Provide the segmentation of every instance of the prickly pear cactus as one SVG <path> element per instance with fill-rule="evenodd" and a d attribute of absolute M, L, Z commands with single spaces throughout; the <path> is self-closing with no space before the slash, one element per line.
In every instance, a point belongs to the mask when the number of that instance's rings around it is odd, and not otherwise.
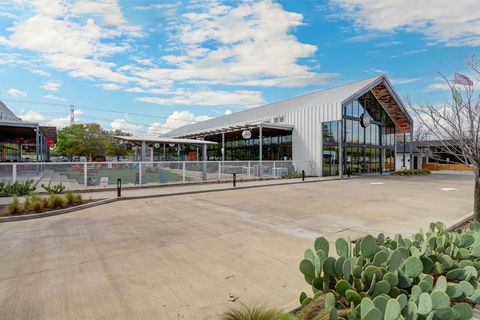
<path fill-rule="evenodd" d="M 380 234 L 376 237 L 368 235 L 353 244 L 349 239 L 340 238 L 335 241 L 336 256 L 329 256 L 329 243 L 323 236 L 314 240 L 314 250 L 308 249 L 300 263 L 300 269 L 307 283 L 311 285 L 314 297 L 325 293 L 325 310 L 331 319 L 368 320 L 426 319 L 453 320 L 465 320 L 473 318 L 472 306 L 480 303 L 479 271 L 480 267 L 480 222 L 471 223 L 467 231 L 447 231 L 442 223 L 431 223 L 428 232 L 421 231 L 407 238 L 397 233 L 393 238 Z M 303 292 L 300 298 L 303 307 L 313 300 Z"/>

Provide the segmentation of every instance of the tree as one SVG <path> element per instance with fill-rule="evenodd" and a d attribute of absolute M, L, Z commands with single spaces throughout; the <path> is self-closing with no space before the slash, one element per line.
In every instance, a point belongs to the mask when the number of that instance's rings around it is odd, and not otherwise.
<path fill-rule="evenodd" d="M 108 140 L 108 135 L 106 131 L 102 129 L 100 125 L 93 123 L 89 124 L 75 124 L 59 131 L 58 135 L 58 139 L 54 154 L 60 156 L 66 156 L 71 159 L 75 156 L 85 156 L 90 161 L 96 156 L 101 156 L 106 154 L 106 147 Z"/>
<path fill-rule="evenodd" d="M 462 163 L 473 168 L 474 176 L 474 219 L 480 221 L 480 104 L 474 88 L 473 82 L 466 76 L 455 72 L 454 78 L 450 80 L 443 75 L 441 75 L 449 89 L 453 98 L 442 106 L 439 106 L 428 103 L 411 108 L 417 117 L 417 121 L 427 128 L 430 136 L 440 140 L 442 146 L 443 152 L 450 154 L 456 158 Z M 476 76 L 480 76 L 480 67 L 474 55 L 472 60 L 467 62 L 467 66 Z"/>
<path fill-rule="evenodd" d="M 107 147 L 107 155 L 111 156 L 115 156 L 119 162 L 120 157 L 130 155 L 131 151 L 127 149 L 125 143 L 123 143 L 120 139 L 113 137 L 116 136 L 131 136 L 131 134 L 120 130 L 116 130 L 114 131 L 109 133 Z"/>
<path fill-rule="evenodd" d="M 84 125 L 80 124 L 76 124 L 62 129 L 58 132 L 57 143 L 54 150 L 54 155 L 59 156 L 65 156 L 71 159 L 75 156 L 80 156 L 84 154 L 85 144 L 85 132 Z"/>

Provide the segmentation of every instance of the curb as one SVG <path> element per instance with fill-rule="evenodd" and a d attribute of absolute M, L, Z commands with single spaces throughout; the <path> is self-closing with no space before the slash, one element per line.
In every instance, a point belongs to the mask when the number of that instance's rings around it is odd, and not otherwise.
<path fill-rule="evenodd" d="M 67 208 L 56 210 L 40 213 L 29 214 L 13 216 L 0 217 L 0 223 L 17 221 L 28 220 L 47 217 L 64 214 L 80 210 L 98 206 L 106 204 L 117 201 L 116 197 L 109 199 L 104 199 L 84 204 Z"/>
<path fill-rule="evenodd" d="M 266 185 L 241 186 L 218 189 L 196 190 L 171 193 L 159 194 L 146 195 L 136 196 L 127 196 L 118 198 L 118 200 L 134 200 L 139 199 L 158 198 L 171 196 L 192 195 L 192 194 L 207 193 L 226 191 L 230 191 L 242 189 L 260 188 L 267 187 L 271 187 L 288 185 L 309 183 L 313 183 L 343 180 L 339 178 L 332 178 L 334 179 L 311 181 L 302 181 L 288 182 Z"/>
<path fill-rule="evenodd" d="M 473 218 L 473 211 L 463 216 L 456 222 L 447 228 L 447 231 L 452 231 L 464 224 Z"/>

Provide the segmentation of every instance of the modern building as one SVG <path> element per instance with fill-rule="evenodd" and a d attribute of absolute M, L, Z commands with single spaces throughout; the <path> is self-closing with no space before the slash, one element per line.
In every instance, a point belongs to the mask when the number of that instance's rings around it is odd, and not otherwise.
<path fill-rule="evenodd" d="M 445 145 L 449 146 L 450 148 L 457 149 L 455 142 L 451 140 L 426 140 L 424 141 L 418 141 L 402 143 L 403 142 L 397 143 L 397 150 L 396 167 L 398 171 L 403 167 L 409 167 L 410 163 L 410 159 L 414 159 L 412 165 L 414 169 L 427 168 L 436 167 L 431 165 L 438 165 L 438 168 L 445 169 L 459 167 L 469 168 L 463 165 L 461 159 L 446 151 Z M 410 149 L 412 150 L 412 154 L 410 154 Z M 460 150 L 458 153 L 461 154 Z"/>
<path fill-rule="evenodd" d="M 56 143 L 56 127 L 40 126 L 39 123 L 24 121 L 15 115 L 5 104 L 0 101 L 0 162 L 41 161 L 48 161 L 50 156 L 50 146 Z"/>
<path fill-rule="evenodd" d="M 167 136 L 172 138 L 199 139 L 219 143 L 208 147 L 208 160 L 255 160 L 259 161 L 276 160 L 291 160 L 299 162 L 313 161 L 317 172 L 324 176 L 351 174 L 384 173 L 395 170 L 395 152 L 396 136 L 409 134 L 412 138 L 413 121 L 391 83 L 384 74 L 375 77 L 269 104 L 178 128 L 169 132 Z"/>

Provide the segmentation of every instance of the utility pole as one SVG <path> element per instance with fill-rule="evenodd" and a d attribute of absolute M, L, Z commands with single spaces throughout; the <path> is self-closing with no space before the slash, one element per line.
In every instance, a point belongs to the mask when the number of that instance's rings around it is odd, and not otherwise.
<path fill-rule="evenodd" d="M 72 126 L 73 125 L 75 120 L 74 117 L 74 105 L 70 105 L 70 126 Z"/>

